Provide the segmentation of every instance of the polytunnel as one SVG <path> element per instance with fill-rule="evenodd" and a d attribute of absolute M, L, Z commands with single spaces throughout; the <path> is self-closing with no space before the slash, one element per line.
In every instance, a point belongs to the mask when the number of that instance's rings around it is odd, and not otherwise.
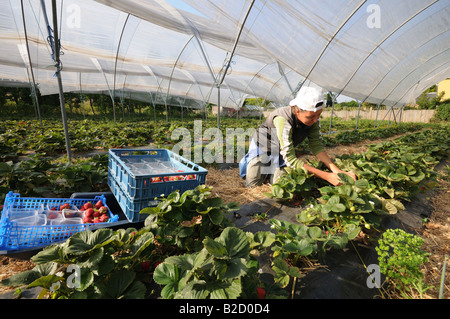
<path fill-rule="evenodd" d="M 208 103 L 237 109 L 243 96 L 261 97 L 278 105 L 285 105 L 302 85 L 316 85 L 329 92 L 350 97 L 359 101 L 399 108 L 414 101 L 424 90 L 448 76 L 450 68 L 449 35 L 450 0 L 399 0 L 395 1 L 315 0 L 125 0 L 121 1 L 99 0 L 0 0 L 0 85 L 30 85 L 44 95 L 66 92 L 108 93 L 112 99 L 126 97 L 183 107 L 202 108 Z M 58 85 L 57 74 L 61 74 L 61 86 Z M 55 60 L 59 54 L 60 64 Z M 61 46 L 55 53 L 55 46 Z"/>

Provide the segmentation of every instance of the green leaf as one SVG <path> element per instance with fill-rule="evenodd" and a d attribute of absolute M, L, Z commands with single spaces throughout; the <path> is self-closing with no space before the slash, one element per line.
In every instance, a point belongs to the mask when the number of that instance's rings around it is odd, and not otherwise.
<path fill-rule="evenodd" d="M 151 215 L 153 214 L 157 214 L 161 213 L 161 208 L 157 206 L 153 207 L 147 207 L 141 210 L 140 213 L 141 214 L 147 214 Z"/>
<path fill-rule="evenodd" d="M 307 231 L 309 237 L 316 240 L 320 239 L 322 236 L 322 231 L 319 227 L 315 226 L 313 227 L 309 227 Z"/>
<path fill-rule="evenodd" d="M 215 272 L 219 280 L 226 280 L 244 276 L 247 272 L 246 259 L 242 258 L 234 258 L 229 260 L 214 259 L 213 263 L 214 265 Z"/>
<path fill-rule="evenodd" d="M 92 270 L 88 268 L 80 268 L 80 287 L 76 290 L 83 291 L 89 287 L 94 283 L 94 275 Z"/>
<path fill-rule="evenodd" d="M 395 196 L 395 190 L 393 189 L 389 189 L 391 188 L 384 187 L 383 190 L 384 191 L 392 198 L 396 197 Z"/>
<path fill-rule="evenodd" d="M 352 240 L 358 236 L 361 231 L 361 228 L 353 224 L 348 224 L 344 229 L 345 233 L 346 233 L 349 240 Z"/>
<path fill-rule="evenodd" d="M 48 289 L 50 289 L 54 283 L 61 281 L 63 278 L 59 276 L 53 275 L 48 275 L 46 276 L 42 276 L 38 278 L 27 286 L 27 290 L 28 289 L 36 287 L 42 287 Z"/>
<path fill-rule="evenodd" d="M 338 175 L 342 182 L 345 183 L 352 185 L 355 183 L 355 182 L 352 177 L 351 177 L 346 174 L 342 173 L 338 173 Z"/>
<path fill-rule="evenodd" d="M 176 256 L 172 256 L 165 259 L 164 262 L 172 264 L 182 269 L 186 270 L 190 270 L 194 268 L 194 261 L 198 254 L 183 254 L 185 255 Z"/>
<path fill-rule="evenodd" d="M 308 226 L 301 224 L 295 224 L 291 223 L 288 227 L 288 234 L 289 234 L 295 237 L 304 237 L 307 235 L 308 227 Z"/>
<path fill-rule="evenodd" d="M 220 225 L 222 222 L 224 218 L 224 215 L 221 209 L 217 208 L 215 208 L 211 210 L 208 215 L 211 221 L 214 225 Z"/>
<path fill-rule="evenodd" d="M 164 262 L 160 264 L 155 270 L 153 276 L 154 281 L 159 284 L 165 286 L 161 292 L 161 296 L 165 299 L 169 299 L 173 298 L 175 294 L 178 290 L 180 278 L 184 276 L 185 272 L 181 270 L 175 265 Z"/>
<path fill-rule="evenodd" d="M 274 184 L 271 189 L 272 193 L 274 197 L 280 199 L 284 198 L 284 192 L 283 188 L 276 184 Z"/>
<path fill-rule="evenodd" d="M 355 182 L 355 186 L 359 188 L 366 189 L 364 188 L 369 188 L 369 186 L 370 186 L 368 181 L 364 179 L 360 179 Z"/>
<path fill-rule="evenodd" d="M 225 247 L 229 257 L 234 258 L 249 258 L 250 246 L 245 233 L 241 230 L 235 227 L 227 227 L 221 234 L 218 238 L 218 242 L 222 243 Z"/>
<path fill-rule="evenodd" d="M 97 230 L 93 232 L 88 230 L 76 234 L 69 238 L 67 242 L 67 246 L 64 247 L 64 254 L 82 255 L 96 248 L 104 246 L 108 244 L 116 238 L 114 231 L 108 228 L 103 228 Z"/>
<path fill-rule="evenodd" d="M 28 285 L 30 284 L 42 276 L 53 275 L 57 268 L 58 264 L 54 262 L 49 262 L 45 264 L 40 264 L 36 266 L 31 270 L 30 270 L 15 274 L 8 278 L 1 281 L 1 284 L 5 286 L 10 286 L 14 287 Z"/>
<path fill-rule="evenodd" d="M 405 180 L 408 178 L 406 175 L 397 173 L 392 173 L 387 176 L 387 180 L 397 182 Z"/>
<path fill-rule="evenodd" d="M 116 299 L 122 296 L 127 288 L 132 284 L 135 278 L 136 273 L 132 271 L 124 269 L 122 269 L 112 273 L 111 276 L 106 284 L 106 288 L 109 295 Z"/>
<path fill-rule="evenodd" d="M 228 252 L 226 247 L 223 244 L 216 240 L 209 238 L 211 237 L 206 237 L 203 241 L 204 246 L 210 254 L 217 258 L 223 258 L 228 256 Z"/>
<path fill-rule="evenodd" d="M 36 264 L 43 264 L 51 261 L 55 261 L 55 262 L 61 259 L 61 258 L 60 254 L 62 249 L 61 245 L 53 245 L 48 247 L 47 247 L 42 250 L 32 257 L 31 260 Z"/>
<path fill-rule="evenodd" d="M 123 295 L 123 299 L 144 299 L 147 291 L 147 288 L 142 282 L 138 281 L 134 281 L 126 290 Z"/>
<path fill-rule="evenodd" d="M 37 271 L 33 269 L 15 274 L 8 278 L 1 281 L 1 285 L 5 286 L 15 287 L 28 285 L 30 284 L 36 280 L 41 277 L 41 274 Z"/>
<path fill-rule="evenodd" d="M 271 232 L 267 231 L 258 231 L 260 232 L 256 232 L 253 237 L 254 242 L 255 242 L 260 245 L 261 248 L 266 248 L 271 246 L 275 240 L 275 234 Z"/>
<path fill-rule="evenodd" d="M 347 209 L 346 208 L 344 204 L 338 203 L 332 206 L 331 207 L 331 211 L 338 213 L 343 212 Z"/>

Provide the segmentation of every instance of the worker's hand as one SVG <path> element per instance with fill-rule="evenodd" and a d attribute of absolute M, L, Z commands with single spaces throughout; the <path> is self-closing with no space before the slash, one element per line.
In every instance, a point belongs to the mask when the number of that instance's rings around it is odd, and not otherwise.
<path fill-rule="evenodd" d="M 327 180 L 328 182 L 334 186 L 338 186 L 342 185 L 342 183 L 340 177 L 339 178 L 338 173 L 328 173 Z"/>
<path fill-rule="evenodd" d="M 340 172 L 343 173 L 349 176 L 355 181 L 357 180 L 356 174 L 352 171 L 347 172 L 343 171 Z"/>
<path fill-rule="evenodd" d="M 345 174 L 349 176 L 354 180 L 356 181 L 357 179 L 356 175 L 353 171 L 347 172 L 339 170 L 340 171 L 332 172 L 334 173 L 329 173 L 327 180 L 330 183 L 335 186 L 339 186 L 342 185 L 342 182 L 338 174 L 341 173 Z"/>

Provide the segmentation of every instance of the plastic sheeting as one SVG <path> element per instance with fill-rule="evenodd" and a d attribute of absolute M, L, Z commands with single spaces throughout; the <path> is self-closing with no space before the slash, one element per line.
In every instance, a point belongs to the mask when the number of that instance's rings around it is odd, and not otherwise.
<path fill-rule="evenodd" d="M 209 103 L 238 108 L 244 96 L 265 98 L 279 105 L 286 104 L 301 85 L 317 85 L 328 91 L 363 101 L 397 107 L 412 102 L 427 88 L 450 75 L 450 0 L 399 0 L 393 1 L 319 0 L 166 0 L 57 0 L 57 7 L 62 53 L 61 57 L 63 88 L 65 92 L 107 92 L 115 98 L 131 97 L 152 102 L 200 108 Z M 52 1 L 44 0 L 46 11 L 39 0 L 0 0 L 0 85 L 36 83 L 42 95 L 58 93 L 48 27 L 52 27 Z"/>

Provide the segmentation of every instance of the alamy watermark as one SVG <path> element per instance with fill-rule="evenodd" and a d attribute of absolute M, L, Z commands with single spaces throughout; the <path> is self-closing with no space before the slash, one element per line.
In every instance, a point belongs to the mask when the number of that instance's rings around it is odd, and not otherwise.
<path fill-rule="evenodd" d="M 367 287 L 370 289 L 377 288 L 377 289 L 381 288 L 381 274 L 379 265 L 375 264 L 371 264 L 367 266 L 367 271 L 369 275 L 366 281 Z"/>
<path fill-rule="evenodd" d="M 72 289 L 77 289 L 81 287 L 81 270 L 79 266 L 75 264 L 70 264 L 66 269 L 66 273 L 71 274 L 67 277 L 66 282 L 66 284 L 67 288 Z M 61 286 L 61 281 L 58 281 L 51 286 L 50 291 L 53 292 L 57 291 Z"/>
<path fill-rule="evenodd" d="M 380 29 L 381 27 L 381 7 L 377 4 L 370 4 L 367 8 L 366 12 L 371 14 L 367 17 L 366 23 L 367 27 L 371 29 Z"/>

